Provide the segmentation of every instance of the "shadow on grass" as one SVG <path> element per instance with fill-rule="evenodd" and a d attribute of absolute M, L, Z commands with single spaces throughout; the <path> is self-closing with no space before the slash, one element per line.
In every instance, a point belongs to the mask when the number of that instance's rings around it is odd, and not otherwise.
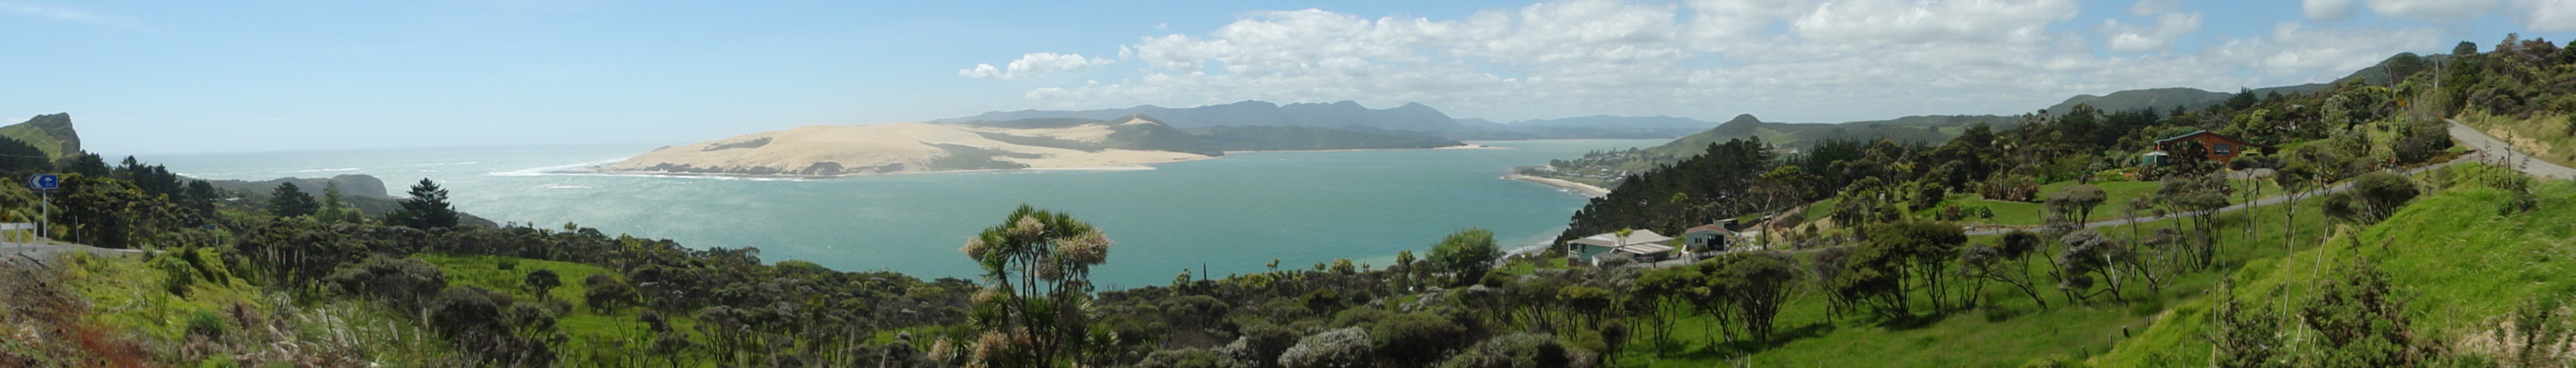
<path fill-rule="evenodd" d="M 1823 336 L 1839 328 L 1831 323 L 1820 322 L 1807 324 L 1794 328 L 1775 330 L 1767 341 L 1756 341 L 1750 338 L 1724 341 L 1692 341 L 1684 339 L 1676 339 L 1666 346 L 1652 346 L 1658 359 L 1710 360 L 1740 358 L 1758 352 L 1778 347 L 1792 341 Z"/>

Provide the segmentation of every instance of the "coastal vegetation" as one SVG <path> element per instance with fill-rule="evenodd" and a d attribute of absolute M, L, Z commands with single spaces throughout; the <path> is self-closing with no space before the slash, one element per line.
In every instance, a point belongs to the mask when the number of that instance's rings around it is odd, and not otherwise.
<path fill-rule="evenodd" d="M 1491 231 L 1464 228 L 1438 239 L 1397 239 L 1422 246 L 1382 267 L 1347 259 L 1222 276 L 1181 270 L 1169 284 L 1105 290 L 1090 282 L 1091 268 L 1116 261 L 1116 230 L 1040 207 L 993 208 L 997 220 L 953 249 L 980 268 L 975 280 L 832 270 L 803 260 L 762 260 L 760 249 L 689 246 L 577 225 L 476 224 L 449 203 L 457 194 L 422 178 L 383 212 L 353 209 L 335 183 L 313 190 L 289 181 L 251 192 L 218 188 L 130 158 L 115 166 L 78 152 L 28 170 L 67 173 L 53 203 L 59 241 L 142 252 L 56 252 L 0 266 L 0 366 L 881 366 L 1401 367 L 2002 366 L 2557 366 L 2570 364 L 2566 240 L 2576 236 L 2576 184 L 2527 176 L 2530 163 L 2497 161 L 2498 150 L 2545 146 L 2546 137 L 2509 147 L 2454 147 L 2445 119 L 2514 116 L 2487 129 L 2519 132 L 2576 112 L 2565 80 L 2576 77 L 2576 50 L 2511 38 L 2490 53 L 2465 42 L 2452 56 L 2398 55 L 2361 77 L 2309 89 L 2245 90 L 2205 105 L 2106 111 L 2086 104 L 1940 129 L 1943 139 L 1817 138 L 1793 151 L 1762 135 L 1691 144 L 1692 153 L 1618 178 L 1617 189 L 1578 210 L 1560 239 L 1731 224 L 1757 245 L 1663 261 L 1614 256 L 1577 259 L 1566 248 L 1505 256 Z M 1093 121 L 1029 121 L 973 129 L 1069 129 L 1182 131 L 1139 117 L 1106 126 Z M 792 139 L 763 135 L 677 148 L 705 152 L 792 148 Z M 960 139 L 1160 143 L 1165 136 L 1094 141 L 933 127 Z M 34 192 L 0 188 L 0 216 L 27 216 Z M 2222 148 L 2171 139 L 2203 131 L 2262 146 Z M 1314 132 L 1282 127 L 1252 134 L 1291 136 Z"/>

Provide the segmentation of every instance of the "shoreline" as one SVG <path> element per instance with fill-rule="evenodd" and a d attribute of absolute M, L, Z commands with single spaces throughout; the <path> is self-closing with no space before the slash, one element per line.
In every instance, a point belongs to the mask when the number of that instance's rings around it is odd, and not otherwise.
<path fill-rule="evenodd" d="M 1512 149 L 1508 147 L 1487 146 L 1478 144 L 1463 144 L 1461 145 L 1424 148 L 1380 148 L 1344 149 L 1298 150 L 1254 150 L 1222 151 L 1228 154 L 1237 153 L 1270 152 L 1351 152 L 1374 151 L 1417 150 L 1449 150 L 1472 149 Z"/>
<path fill-rule="evenodd" d="M 1540 177 L 1518 174 L 1507 174 L 1500 177 L 1504 179 L 1536 183 L 1557 188 L 1561 190 L 1581 195 L 1590 198 L 1600 198 L 1606 196 L 1610 190 L 1586 184 L 1559 179 Z"/>

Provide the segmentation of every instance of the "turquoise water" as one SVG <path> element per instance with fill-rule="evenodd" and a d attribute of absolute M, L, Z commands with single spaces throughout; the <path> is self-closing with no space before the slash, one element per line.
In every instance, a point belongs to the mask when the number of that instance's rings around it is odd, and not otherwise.
<path fill-rule="evenodd" d="M 1453 230 L 1474 227 L 1493 229 L 1508 247 L 1541 243 L 1558 232 L 1586 198 L 1537 184 L 1499 179 L 1512 166 L 1539 164 L 1592 150 L 1652 146 L 1667 140 L 1549 140 L 1480 142 L 1505 149 L 1407 150 L 1308 152 L 1239 152 L 1222 158 L 1157 165 L 1155 170 L 1103 171 L 1023 171 L 889 175 L 803 180 L 553 174 L 545 170 L 609 162 L 654 148 L 636 145 L 202 154 L 143 157 L 193 177 L 250 180 L 366 173 L 384 179 L 393 195 L 424 176 L 447 186 L 460 209 L 498 222 L 536 223 L 550 228 L 567 222 L 640 237 L 673 239 L 693 247 L 758 247 L 766 261 L 801 259 L 843 270 L 891 270 L 925 278 L 975 276 L 974 265 L 956 250 L 970 235 L 998 222 L 1020 203 L 1065 212 L 1103 228 L 1114 242 L 1109 263 L 1094 269 L 1095 282 L 1114 287 L 1164 284 L 1185 267 L 1219 275 L 1259 272 L 1275 257 L 1287 269 L 1348 257 L 1384 267 L 1398 250 L 1424 251 Z"/>

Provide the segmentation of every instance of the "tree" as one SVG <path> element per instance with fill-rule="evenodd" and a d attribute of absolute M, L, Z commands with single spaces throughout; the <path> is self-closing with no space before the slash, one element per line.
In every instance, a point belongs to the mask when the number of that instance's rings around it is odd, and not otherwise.
<path fill-rule="evenodd" d="M 1783 305 L 1787 303 L 1798 276 L 1795 259 L 1785 252 L 1772 250 L 1727 253 L 1710 261 L 1718 264 L 1717 273 L 1708 278 L 1715 285 L 1709 289 L 1725 291 L 1725 299 L 1732 304 L 1744 330 L 1758 342 L 1769 342 L 1774 330 L 1774 320 Z"/>
<path fill-rule="evenodd" d="M 1074 359 L 1090 329 L 1084 310 L 1093 288 L 1088 278 L 1091 267 L 1105 262 L 1112 242 L 1098 229 L 1069 215 L 1021 205 L 1001 223 L 987 228 L 959 250 L 981 266 L 986 289 L 973 296 L 972 319 L 983 334 L 975 343 L 973 360 L 992 366 L 1047 366 Z"/>
<path fill-rule="evenodd" d="M 272 197 L 269 204 L 269 211 L 273 214 L 283 217 L 305 216 L 316 212 L 318 205 L 310 195 L 301 191 L 293 182 L 279 184 L 272 193 Z"/>
<path fill-rule="evenodd" d="M 1961 263 L 1968 275 L 1983 280 L 1997 281 L 2014 286 L 2022 291 L 2042 309 L 2049 307 L 2044 299 L 2036 292 L 2035 283 L 2028 273 L 2028 257 L 2039 249 L 2039 240 L 2036 234 L 2025 231 L 2014 231 L 2004 235 L 1999 243 L 1992 245 L 1972 246 L 1962 252 Z"/>
<path fill-rule="evenodd" d="M 1457 231 L 1447 236 L 1434 247 L 1428 259 L 1434 268 L 1451 273 L 1454 277 L 1451 285 L 1463 285 L 1481 280 L 1486 272 L 1490 270 L 1492 261 L 1499 258 L 1502 254 L 1496 245 L 1491 231 L 1479 228 L 1472 228 Z"/>
<path fill-rule="evenodd" d="M 542 300 L 551 298 L 550 290 L 562 284 L 560 276 L 552 270 L 539 268 L 524 275 L 523 285 L 533 294 Z"/>
<path fill-rule="evenodd" d="M 2103 189 L 2086 183 L 2067 187 L 2052 195 L 2046 200 L 2046 205 L 2054 214 L 2069 215 L 2077 224 L 2088 223 L 2091 212 L 2108 199 Z"/>
<path fill-rule="evenodd" d="M 587 306 L 595 311 L 605 314 L 613 312 L 619 308 L 626 306 L 634 305 L 638 296 L 638 291 L 632 284 L 615 278 L 605 273 L 599 273 L 586 277 L 583 281 L 585 288 L 584 300 Z"/>
<path fill-rule="evenodd" d="M 2401 207 L 2419 195 L 2420 191 L 2410 179 L 2384 171 L 2365 174 L 2354 179 L 2351 190 L 2327 195 L 2325 199 L 2324 211 L 2328 216 L 2354 223 L 2365 224 L 2375 223 L 2392 215 Z"/>
<path fill-rule="evenodd" d="M 408 190 L 409 198 L 400 202 L 400 207 L 386 216 L 387 222 L 397 225 L 406 226 L 424 230 L 456 227 L 459 221 L 459 215 L 448 201 L 449 192 L 425 177 Z"/>

